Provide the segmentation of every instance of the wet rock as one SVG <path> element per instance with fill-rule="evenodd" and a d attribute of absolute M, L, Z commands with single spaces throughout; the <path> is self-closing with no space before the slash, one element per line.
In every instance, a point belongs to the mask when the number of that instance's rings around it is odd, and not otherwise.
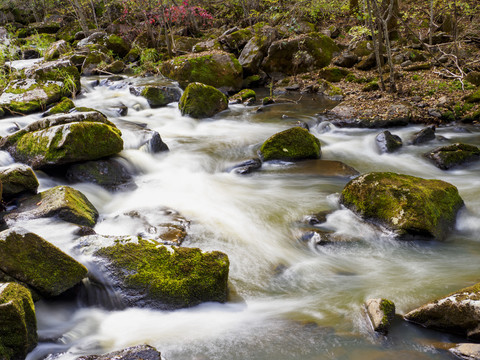
<path fill-rule="evenodd" d="M 393 302 L 388 299 L 370 299 L 366 301 L 365 305 L 366 311 L 372 325 L 374 331 L 378 332 L 384 335 L 387 335 L 392 321 L 393 321 L 395 314 L 395 306 Z"/>
<path fill-rule="evenodd" d="M 34 172 L 29 166 L 21 164 L 14 164 L 0 170 L 0 182 L 3 187 L 2 197 L 6 199 L 10 199 L 26 193 L 36 194 L 39 184 L 38 180 Z"/>
<path fill-rule="evenodd" d="M 359 172 L 350 166 L 342 162 L 329 160 L 316 159 L 314 160 L 306 160 L 298 162 L 293 165 L 284 167 L 277 168 L 272 171 L 290 174 L 296 174 L 317 176 L 326 177 L 353 177 L 359 175 Z"/>
<path fill-rule="evenodd" d="M 52 43 L 47 49 L 44 54 L 44 57 L 45 61 L 49 61 L 58 59 L 60 56 L 70 51 L 70 47 L 68 43 L 67 42 L 63 40 L 59 40 L 59 41 Z"/>
<path fill-rule="evenodd" d="M 461 359 L 468 360 L 480 360 L 480 344 L 470 343 L 460 343 L 462 344 L 458 344 L 453 348 L 449 349 L 450 352 L 456 356 Z"/>
<path fill-rule="evenodd" d="M 123 149 L 123 141 L 119 130 L 99 112 L 92 111 L 90 112 L 79 112 L 54 115 L 35 122 L 20 130 L 0 140 L 0 149 L 8 151 L 16 161 L 26 163 L 35 169 L 55 166 L 82 161 L 93 160 L 116 154 Z"/>
<path fill-rule="evenodd" d="M 235 92 L 240 90 L 242 85 L 243 73 L 242 67 L 234 55 L 220 51 L 215 51 L 211 52 L 201 53 L 177 57 L 162 64 L 161 71 L 163 75 L 179 82 L 181 88 L 186 88 L 189 83 L 197 82 L 212 86 L 226 92 Z"/>
<path fill-rule="evenodd" d="M 53 115 L 64 113 L 68 113 L 71 109 L 75 108 L 75 106 L 72 100 L 68 98 L 65 97 L 57 104 L 52 107 L 44 113 L 42 115 L 43 117 Z"/>
<path fill-rule="evenodd" d="M 229 169 L 227 170 L 230 172 L 234 172 L 234 173 L 242 175 L 249 174 L 261 168 L 262 164 L 261 160 L 257 158 L 253 158 L 240 163 L 235 165 Z"/>
<path fill-rule="evenodd" d="M 305 72 L 324 67 L 330 64 L 334 53 L 339 51 L 338 47 L 330 37 L 317 33 L 310 33 L 276 41 L 273 42 L 269 48 L 267 55 L 262 63 L 262 69 L 268 73 L 281 73 L 287 75 L 294 75 Z"/>
<path fill-rule="evenodd" d="M 68 181 L 74 183 L 81 182 L 94 183 L 108 190 L 117 190 L 127 187 L 132 180 L 131 170 L 120 161 L 115 159 L 109 159 L 105 160 L 99 160 L 82 163 L 74 164 L 69 167 L 66 173 L 66 177 Z"/>
<path fill-rule="evenodd" d="M 391 153 L 396 151 L 402 147 L 403 143 L 400 137 L 397 135 L 392 134 L 391 132 L 387 130 L 377 135 L 375 139 L 376 141 L 377 146 L 381 153 Z"/>
<path fill-rule="evenodd" d="M 277 33 L 275 29 L 265 24 L 261 29 L 258 29 L 254 36 L 250 39 L 243 49 L 238 59 L 243 68 L 244 74 L 249 75 L 257 74 L 260 68 L 261 63 L 267 54 L 268 49 L 277 36 Z"/>
<path fill-rule="evenodd" d="M 2 261 L 0 264 L 0 270 L 15 279 L 27 285 L 42 295 L 49 297 L 56 296 L 66 291 L 82 280 L 87 275 L 87 269 L 82 265 L 56 247 L 37 235 L 20 228 L 12 228 L 0 232 L 0 247 L 2 255 Z"/>
<path fill-rule="evenodd" d="M 477 161 L 480 159 L 480 149 L 477 147 L 472 145 L 460 143 L 456 143 L 438 148 L 424 155 L 429 159 L 432 160 L 437 167 L 443 170 L 447 170 L 451 168 Z"/>
<path fill-rule="evenodd" d="M 130 86 L 129 91 L 133 94 L 137 96 L 142 96 L 146 98 L 151 108 L 155 108 L 165 106 L 173 102 L 177 102 L 180 100 L 182 93 L 180 89 L 176 87 L 166 86 L 161 86 L 150 85 L 146 86 Z"/>
<path fill-rule="evenodd" d="M 57 217 L 65 221 L 80 225 L 89 226 L 94 226 L 98 217 L 98 212 L 86 197 L 79 191 L 67 186 L 57 186 L 31 197 L 21 200 L 18 208 L 9 212 L 4 216 L 4 220 L 9 224 L 20 219 L 28 219 Z"/>
<path fill-rule="evenodd" d="M 352 53 L 348 52 L 344 52 L 333 61 L 334 65 L 345 68 L 352 68 L 354 65 L 358 63 L 358 56 Z"/>
<path fill-rule="evenodd" d="M 239 104 L 244 103 L 250 99 L 253 99 L 255 102 L 256 96 L 256 94 L 254 90 L 248 89 L 244 89 L 237 93 L 238 94 L 233 95 L 229 98 L 229 102 L 231 103 L 235 103 Z"/>
<path fill-rule="evenodd" d="M 203 118 L 210 117 L 228 108 L 228 104 L 227 97 L 222 92 L 211 86 L 200 83 L 191 83 L 186 88 L 179 102 L 179 108 L 183 116 L 184 115 L 188 115 L 195 118 Z"/>
<path fill-rule="evenodd" d="M 342 192 L 340 201 L 344 206 L 353 211 L 367 221 L 385 227 L 394 232 L 402 239 L 406 239 L 418 237 L 427 239 L 432 238 L 443 239 L 454 226 L 458 210 L 463 207 L 464 203 L 456 187 L 446 182 L 438 180 L 428 180 L 412 176 L 387 172 L 374 172 L 365 174 L 349 182 Z"/>
<path fill-rule="evenodd" d="M 407 126 L 411 118 L 411 111 L 410 107 L 401 104 L 397 105 L 391 105 L 384 109 L 379 109 L 357 108 L 350 105 L 346 102 L 339 105 L 329 111 L 329 115 L 333 115 L 332 118 L 327 119 L 334 125 L 340 127 L 377 128 L 385 128 L 401 126 Z"/>
<path fill-rule="evenodd" d="M 407 313 L 404 319 L 423 326 L 424 327 L 460 335 L 476 341 L 480 340 L 480 330 L 478 326 L 480 319 L 480 307 L 477 305 L 480 298 L 480 284 L 462 289 L 447 296 L 433 301 Z"/>
<path fill-rule="evenodd" d="M 434 140 L 436 136 L 435 135 L 435 126 L 430 126 L 423 129 L 415 134 L 414 135 L 411 141 L 412 145 L 419 145 Z"/>
<path fill-rule="evenodd" d="M 79 357 L 75 360 L 113 360 L 111 359 L 120 360 L 162 360 L 161 354 L 154 347 L 147 345 L 136 345 L 138 346 L 131 347 L 121 350 L 102 355 L 92 355 Z"/>
<path fill-rule="evenodd" d="M 0 283 L 0 358 L 8 360 L 16 360 L 25 359 L 26 355 L 37 345 L 37 331 L 35 309 L 30 291 L 18 284 L 14 283 Z"/>
<path fill-rule="evenodd" d="M 141 142 L 140 149 L 144 149 L 151 153 L 160 153 L 158 152 L 170 151 L 166 143 L 164 143 L 159 133 L 152 130 L 147 129 L 142 132 L 143 133 L 143 137 Z"/>
<path fill-rule="evenodd" d="M 307 159 L 311 158 L 316 159 L 320 158 L 321 150 L 320 141 L 306 129 L 299 127 L 295 127 L 273 135 L 263 143 L 259 151 L 260 156 L 264 161 L 277 160 L 293 161 Z"/>
<path fill-rule="evenodd" d="M 115 106 L 110 108 L 115 111 L 119 116 L 126 116 L 128 113 L 128 107 L 124 105 L 118 105 L 120 106 Z"/>
<path fill-rule="evenodd" d="M 102 269 L 103 273 L 107 274 L 111 283 L 121 296 L 126 305 L 131 306 L 170 309 L 189 307 L 208 301 L 226 302 L 228 290 L 227 283 L 228 279 L 229 263 L 227 255 L 217 251 L 203 253 L 200 249 L 180 247 L 166 247 L 153 240 L 145 240 L 137 237 L 107 238 L 96 236 L 89 236 L 81 239 L 80 245 L 84 251 L 93 252 L 94 260 Z"/>

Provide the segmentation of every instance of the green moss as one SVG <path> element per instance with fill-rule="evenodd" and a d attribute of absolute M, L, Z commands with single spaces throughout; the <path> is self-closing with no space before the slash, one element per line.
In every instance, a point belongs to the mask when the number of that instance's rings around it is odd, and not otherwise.
<path fill-rule="evenodd" d="M 250 89 L 243 89 L 243 90 L 236 94 L 231 97 L 230 96 L 230 100 L 239 100 L 242 102 L 243 102 L 251 98 L 256 99 L 256 94 L 254 90 Z"/>
<path fill-rule="evenodd" d="M 45 296 L 55 296 L 60 294 L 68 289 L 83 279 L 87 273 L 87 269 L 82 265 L 42 238 L 35 234 L 10 229 L 3 232 L 0 236 L 0 247 L 2 250 L 2 262 L 0 268 L 9 275 L 27 284 Z"/>
<path fill-rule="evenodd" d="M 184 307 L 193 306 L 205 301 L 212 301 L 225 302 L 227 298 L 227 288 L 229 261 L 225 254 L 217 252 L 202 253 L 200 249 L 192 248 L 173 248 L 173 254 L 164 246 L 160 246 L 156 243 L 140 239 L 137 244 L 132 243 L 120 244 L 98 250 L 95 255 L 108 259 L 117 270 L 125 274 L 125 281 L 128 286 L 137 290 L 142 294 L 147 293 L 149 298 L 174 307 Z"/>
<path fill-rule="evenodd" d="M 479 89 L 474 92 L 463 98 L 468 103 L 476 103 L 480 102 L 480 89 Z"/>
<path fill-rule="evenodd" d="M 222 111 L 228 108 L 228 103 L 227 98 L 223 93 L 211 86 L 199 83 L 191 83 L 186 88 L 179 102 L 179 108 L 182 114 L 191 116 L 195 118 L 201 118 L 210 117 L 221 111 Z"/>
<path fill-rule="evenodd" d="M 395 304 L 391 301 L 387 299 L 381 299 L 380 306 L 380 308 L 384 314 L 383 318 L 382 319 L 382 325 L 386 327 L 388 327 L 393 318 L 395 314 Z"/>
<path fill-rule="evenodd" d="M 111 50 L 116 55 L 122 58 L 128 54 L 130 50 L 130 47 L 124 39 L 114 34 L 110 34 L 105 41 L 105 45 L 107 49 Z"/>
<path fill-rule="evenodd" d="M 325 68 L 320 70 L 319 72 L 319 76 L 324 79 L 330 82 L 339 82 L 348 75 L 351 73 L 347 70 L 342 68 L 338 68 L 332 67 L 330 68 Z"/>
<path fill-rule="evenodd" d="M 68 98 L 64 97 L 65 98 L 62 98 L 61 102 L 57 104 L 48 111 L 48 115 L 52 115 L 62 113 L 66 113 L 68 112 L 75 107 L 75 106 L 72 100 Z"/>
<path fill-rule="evenodd" d="M 0 181 L 3 186 L 3 191 L 2 195 L 6 198 L 11 198 L 18 195 L 26 192 L 35 194 L 39 185 L 38 179 L 35 174 L 31 168 L 25 165 L 14 165 L 0 170 Z"/>
<path fill-rule="evenodd" d="M 260 149 L 260 154 L 264 161 L 277 160 L 293 161 L 311 158 L 320 158 L 321 149 L 320 142 L 316 137 L 303 128 L 295 127 L 276 134 L 271 137 L 264 142 Z"/>
<path fill-rule="evenodd" d="M 377 81 L 371 81 L 362 88 L 362 91 L 368 92 L 371 91 L 376 91 L 380 89 L 379 85 Z"/>
<path fill-rule="evenodd" d="M 477 147 L 472 145 L 460 143 L 457 143 L 446 146 L 438 148 L 429 153 L 426 154 L 426 157 L 430 159 L 435 161 L 436 165 L 440 168 L 446 170 L 456 166 L 461 165 L 470 161 L 478 160 L 480 157 L 480 149 Z"/>
<path fill-rule="evenodd" d="M 152 86 L 147 86 L 141 91 L 141 96 L 145 97 L 148 101 L 149 105 L 152 107 L 157 107 L 166 106 L 169 102 L 161 88 Z"/>
<path fill-rule="evenodd" d="M 455 222 L 457 212 L 464 204 L 455 186 L 439 180 L 428 180 L 406 175 L 387 172 L 383 173 L 369 173 L 361 176 L 349 182 L 342 191 L 341 203 L 367 220 L 377 223 L 393 230 L 403 237 L 420 235 L 426 237 L 444 238 L 448 230 L 452 228 Z"/>

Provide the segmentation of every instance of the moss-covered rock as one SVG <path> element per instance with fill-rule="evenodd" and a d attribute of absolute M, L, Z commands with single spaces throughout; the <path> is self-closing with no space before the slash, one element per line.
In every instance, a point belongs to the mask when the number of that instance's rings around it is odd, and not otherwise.
<path fill-rule="evenodd" d="M 355 43 L 352 47 L 351 51 L 352 51 L 355 56 L 362 58 L 360 57 L 368 56 L 373 53 L 374 49 L 373 43 L 371 41 L 363 40 Z"/>
<path fill-rule="evenodd" d="M 222 50 L 222 46 L 218 40 L 214 39 L 210 39 L 205 41 L 199 42 L 194 45 L 192 49 L 192 52 L 197 53 L 209 51 Z"/>
<path fill-rule="evenodd" d="M 131 63 L 136 61 L 140 59 L 141 54 L 141 50 L 137 47 L 135 47 L 131 49 L 123 59 L 124 62 L 127 63 Z"/>
<path fill-rule="evenodd" d="M 480 340 L 480 329 L 478 325 L 480 322 L 480 309 L 477 304 L 480 299 L 480 283 L 469 287 L 465 288 L 441 298 L 437 299 L 411 311 L 404 316 L 406 320 L 419 324 L 425 327 L 456 334 L 467 337 L 476 341 Z"/>
<path fill-rule="evenodd" d="M 151 108 L 163 107 L 173 102 L 178 102 L 180 99 L 182 94 L 180 90 L 176 87 L 168 86 L 149 85 L 145 86 L 131 86 L 129 89 L 131 93 L 137 96 L 142 96 L 146 98 Z"/>
<path fill-rule="evenodd" d="M 68 113 L 71 109 L 75 108 L 75 106 L 72 100 L 68 98 L 64 97 L 59 103 L 55 105 L 46 112 L 45 111 L 44 116 L 56 115 L 57 114 Z"/>
<path fill-rule="evenodd" d="M 403 143 L 400 137 L 397 135 L 392 134 L 390 131 L 386 130 L 376 136 L 375 140 L 378 148 L 381 153 L 391 153 L 396 151 L 402 147 Z"/>
<path fill-rule="evenodd" d="M 0 248 L 2 251 L 2 261 L 0 265 L 0 270 L 12 277 L 26 284 L 44 296 L 56 296 L 66 291 L 82 280 L 87 275 L 87 270 L 85 267 L 53 245 L 37 235 L 20 228 L 13 228 L 0 232 Z"/>
<path fill-rule="evenodd" d="M 395 314 L 395 306 L 393 302 L 387 299 L 370 299 L 365 302 L 366 311 L 374 330 L 375 331 L 385 335 L 388 333 L 392 321 L 393 321 Z"/>
<path fill-rule="evenodd" d="M 320 70 L 319 72 L 319 76 L 323 79 L 324 79 L 330 82 L 339 82 L 347 76 L 347 75 L 351 73 L 346 69 L 333 67 L 328 67 L 330 68 L 325 68 Z"/>
<path fill-rule="evenodd" d="M 468 103 L 476 103 L 480 102 L 480 87 L 479 89 L 474 92 L 473 92 L 465 97 L 464 96 L 464 100 Z"/>
<path fill-rule="evenodd" d="M 180 86 L 184 89 L 190 82 L 198 82 L 215 87 L 226 92 L 232 92 L 239 91 L 242 85 L 243 73 L 242 67 L 234 55 L 225 52 L 217 51 L 200 53 L 177 57 L 162 64 L 161 71 L 163 75 L 179 82 Z"/>
<path fill-rule="evenodd" d="M 374 172 L 365 174 L 349 182 L 342 192 L 340 202 L 345 206 L 359 215 L 366 220 L 392 230 L 402 239 L 407 239 L 418 236 L 422 238 L 445 238 L 455 224 L 457 212 L 464 204 L 455 186 L 440 180 L 429 180 L 407 175 L 385 172 Z"/>
<path fill-rule="evenodd" d="M 273 135 L 263 143 L 259 151 L 260 156 L 264 161 L 277 160 L 293 161 L 305 159 L 315 159 L 320 158 L 321 152 L 321 148 L 320 141 L 306 129 L 299 127 L 295 127 Z"/>
<path fill-rule="evenodd" d="M 250 99 L 256 100 L 256 94 L 254 90 L 250 89 L 244 89 L 229 98 L 229 101 L 232 102 L 242 103 Z"/>
<path fill-rule="evenodd" d="M 73 83 L 74 87 L 72 90 L 70 86 L 67 86 L 70 94 L 74 91 L 76 92 L 80 90 L 80 74 L 76 66 L 68 59 L 61 59 L 59 60 L 51 61 L 39 64 L 27 69 L 25 72 L 26 77 L 38 80 L 39 81 L 44 81 L 48 80 L 61 82 L 65 85 L 69 85 L 69 83 Z"/>
<path fill-rule="evenodd" d="M 38 180 L 34 172 L 29 166 L 21 164 L 14 164 L 7 167 L 0 169 L 0 182 L 3 187 L 2 197 L 6 199 L 10 199 L 25 193 L 29 193 L 36 194 L 39 184 Z"/>
<path fill-rule="evenodd" d="M 437 148 L 434 150 L 425 154 L 426 157 L 433 161 L 436 166 L 441 169 L 445 170 L 472 162 L 480 160 L 480 149 L 477 147 L 472 145 L 460 143 L 453 144 Z"/>
<path fill-rule="evenodd" d="M 273 42 L 268 50 L 268 54 L 262 64 L 262 69 L 268 73 L 280 73 L 290 75 L 311 71 L 315 69 L 324 67 L 329 65 L 332 59 L 334 53 L 339 51 L 338 46 L 334 43 L 332 39 L 324 35 L 317 33 L 311 33 Z"/>
<path fill-rule="evenodd" d="M 210 117 L 228 108 L 228 104 L 227 97 L 222 92 L 211 86 L 200 83 L 191 83 L 186 88 L 179 102 L 179 108 L 183 116 L 184 115 L 188 115 L 195 118 L 203 118 Z"/>
<path fill-rule="evenodd" d="M 98 215 L 98 211 L 82 193 L 68 186 L 57 186 L 28 198 L 21 200 L 18 208 L 6 214 L 3 218 L 9 223 L 18 219 L 41 218 L 57 217 L 65 221 L 80 225 L 93 227 L 97 221 Z"/>
<path fill-rule="evenodd" d="M 162 308 L 164 309 L 188 307 L 207 301 L 226 302 L 228 290 L 227 283 L 228 279 L 229 263 L 227 255 L 218 251 L 204 253 L 200 249 L 177 247 L 168 248 L 153 240 L 135 239 L 117 239 L 106 243 L 105 239 L 99 239 L 92 236 L 82 240 L 86 242 L 92 241 L 101 242 L 104 247 L 95 251 L 94 256 L 106 266 L 106 271 L 109 275 L 115 287 L 122 295 L 127 304 L 133 306 Z"/>
<path fill-rule="evenodd" d="M 26 355 L 37 345 L 37 332 L 35 309 L 31 294 L 25 287 L 15 283 L 0 283 L 0 358 L 6 360 L 20 360 L 25 359 Z"/>
<path fill-rule="evenodd" d="M 231 33 L 225 34 L 227 35 L 222 35 L 219 39 L 219 41 L 226 50 L 235 54 L 238 56 L 252 36 L 252 31 L 249 27 L 244 29 L 240 29 Z"/>
<path fill-rule="evenodd" d="M 471 71 L 466 75 L 465 80 L 476 86 L 480 86 L 480 71 Z"/>
<path fill-rule="evenodd" d="M 70 51 L 70 47 L 66 41 L 64 40 L 60 40 L 56 42 L 55 42 L 48 47 L 44 54 L 44 57 L 45 61 L 51 61 L 57 59 L 62 55 Z"/>
<path fill-rule="evenodd" d="M 98 73 L 98 69 L 101 65 L 105 65 L 110 63 L 114 60 L 109 55 L 102 51 L 92 50 L 86 57 L 83 63 L 82 70 L 82 75 L 87 76 L 94 75 Z"/>
<path fill-rule="evenodd" d="M 122 73 L 125 67 L 125 63 L 124 62 L 120 60 L 117 60 L 109 64 L 105 67 L 105 71 L 106 71 L 113 74 L 117 74 Z"/>
<path fill-rule="evenodd" d="M 130 46 L 124 39 L 117 35 L 113 34 L 106 36 L 102 42 L 101 42 L 107 49 L 112 51 L 113 53 L 121 58 L 125 57 L 129 52 L 131 48 Z"/>
<path fill-rule="evenodd" d="M 0 140 L 0 149 L 7 150 L 16 161 L 25 163 L 36 169 L 83 161 L 94 160 L 115 154 L 123 150 L 123 141 L 119 130 L 99 112 L 93 112 L 62 114 L 54 115 L 35 122 L 20 130 Z"/>
<path fill-rule="evenodd" d="M 244 74 L 248 75 L 257 74 L 261 64 L 267 53 L 268 49 L 277 36 L 277 33 L 275 29 L 267 25 L 257 30 L 253 36 L 244 47 L 238 59 L 244 70 Z"/>

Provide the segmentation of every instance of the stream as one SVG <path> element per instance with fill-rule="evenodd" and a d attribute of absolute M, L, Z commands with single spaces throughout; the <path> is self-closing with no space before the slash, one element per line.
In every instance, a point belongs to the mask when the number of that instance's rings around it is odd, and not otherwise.
<path fill-rule="evenodd" d="M 83 192 L 101 213 L 95 232 L 107 235 L 136 235 L 145 230 L 139 219 L 125 217 L 126 212 L 137 211 L 157 223 L 166 208 L 173 209 L 190 221 L 185 246 L 225 252 L 230 258 L 230 282 L 237 295 L 228 304 L 208 303 L 187 309 L 168 311 L 121 307 L 113 293 L 97 290 L 86 282 L 83 297 L 62 301 L 41 301 L 36 304 L 39 344 L 28 356 L 27 360 L 51 359 L 72 360 L 82 355 L 99 354 L 146 343 L 157 348 L 166 360 L 205 359 L 314 360 L 327 359 L 453 359 L 452 355 L 442 349 L 441 343 L 461 342 L 460 338 L 421 328 L 397 318 L 387 338 L 371 332 L 362 304 L 369 298 L 382 297 L 396 302 L 397 314 L 402 314 L 430 300 L 479 281 L 480 236 L 480 161 L 460 170 L 441 171 L 421 155 L 431 149 L 454 141 L 480 145 L 480 132 L 475 128 L 437 128 L 437 140 L 418 146 L 407 146 L 406 142 L 422 126 L 411 126 L 390 130 L 404 140 L 404 146 L 395 154 L 381 154 L 376 150 L 375 137 L 381 130 L 343 129 L 320 122 L 320 112 L 338 103 L 312 95 L 293 94 L 288 101 L 267 106 L 257 112 L 258 106 L 235 105 L 211 119 L 199 120 L 181 116 L 176 103 L 157 109 L 150 109 L 145 99 L 130 94 L 127 88 L 90 87 L 93 78 L 82 78 L 83 91 L 74 104 L 99 109 L 122 130 L 125 148 L 118 157 L 132 172 L 136 187 L 111 193 L 94 184 L 78 183 L 71 186 Z M 324 175 L 310 162 L 265 164 L 261 170 L 248 175 L 240 175 L 228 170 L 234 165 L 256 156 L 259 145 L 270 136 L 294 125 L 299 120 L 308 123 L 312 133 L 320 139 L 323 159 L 342 161 L 360 172 L 389 171 L 443 180 L 456 185 L 467 206 L 459 215 L 455 232 L 444 241 L 398 241 L 338 205 L 339 194 L 350 178 Z M 52 219 L 40 219 L 17 224 L 45 238 L 89 267 L 88 258 L 76 249 L 75 225 Z M 325 211 L 329 214 L 322 227 L 347 241 L 322 246 L 299 240 L 299 223 L 305 216 Z M 155 154 L 139 149 L 138 129 L 143 127 L 158 131 L 171 151 Z M 17 126 L 22 127 L 40 118 L 39 113 L 29 116 L 3 119 L 0 123 L 0 135 L 4 136 Z M 41 191 L 66 182 L 37 171 Z M 0 152 L 0 165 L 5 166 L 14 162 L 6 152 Z M 128 114 L 120 117 L 115 109 L 119 104 L 128 106 Z M 146 79 L 128 79 L 139 84 Z"/>

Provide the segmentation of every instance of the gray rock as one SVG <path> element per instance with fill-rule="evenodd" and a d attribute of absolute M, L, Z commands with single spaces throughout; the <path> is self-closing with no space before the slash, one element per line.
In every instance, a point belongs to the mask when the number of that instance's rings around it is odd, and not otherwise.
<path fill-rule="evenodd" d="M 367 314 L 369 318 L 372 325 L 374 331 L 378 332 L 384 335 L 388 333 L 390 325 L 394 318 L 395 314 L 395 306 L 392 301 L 385 299 L 371 299 L 367 300 L 365 305 Z"/>
<path fill-rule="evenodd" d="M 346 68 L 351 68 L 356 64 L 357 64 L 359 60 L 357 55 L 354 54 L 349 52 L 344 52 L 334 60 L 334 65 Z"/>
<path fill-rule="evenodd" d="M 248 42 L 243 49 L 238 59 L 243 68 L 245 75 L 250 75 L 257 74 L 259 70 L 261 64 L 265 56 L 267 55 L 268 49 L 277 36 L 275 29 L 269 26 L 266 26 L 261 29 L 259 34 L 255 34 Z"/>
<path fill-rule="evenodd" d="M 76 360 L 134 360 L 162 360 L 161 355 L 154 347 L 147 345 L 136 345 L 138 346 L 131 347 L 121 350 L 102 355 L 94 355 L 78 357 Z"/>
<path fill-rule="evenodd" d="M 3 187 L 2 196 L 6 199 L 10 199 L 26 193 L 36 194 L 39 184 L 38 180 L 31 167 L 21 164 L 14 164 L 0 170 L 0 181 Z"/>
<path fill-rule="evenodd" d="M 472 162 L 478 161 L 480 158 L 480 149 L 477 147 L 472 145 L 460 143 L 453 144 L 437 148 L 432 151 L 425 154 L 428 159 L 432 160 L 437 167 L 443 170 L 445 170 Z"/>
<path fill-rule="evenodd" d="M 423 129 L 415 134 L 414 135 L 411 141 L 411 144 L 416 145 L 420 145 L 433 140 L 435 139 L 435 126 L 430 126 Z"/>
<path fill-rule="evenodd" d="M 403 143 L 400 137 L 397 135 L 392 134 L 390 131 L 383 131 L 383 132 L 377 135 L 375 139 L 376 141 L 377 146 L 381 153 L 391 153 L 396 151 L 400 148 L 402 147 Z"/>
<path fill-rule="evenodd" d="M 462 344 L 457 344 L 457 346 L 449 350 L 451 353 L 460 358 L 466 360 L 480 360 L 480 344 L 470 343 L 460 343 Z"/>
<path fill-rule="evenodd" d="M 253 158 L 240 163 L 235 165 L 229 169 L 228 170 L 229 172 L 233 172 L 237 174 L 243 175 L 248 174 L 261 168 L 262 164 L 261 160 L 257 158 Z"/>
<path fill-rule="evenodd" d="M 49 61 L 57 59 L 62 55 L 66 53 L 70 50 L 70 46 L 68 44 L 65 40 L 59 40 L 59 41 L 52 43 L 47 49 L 44 54 L 45 61 Z"/>
<path fill-rule="evenodd" d="M 171 86 L 164 86 L 149 85 L 145 86 L 130 86 L 129 91 L 133 94 L 137 96 L 142 96 L 146 98 L 151 108 L 155 108 L 165 106 L 173 102 L 178 102 L 182 96 L 182 92 L 179 88 Z"/>

